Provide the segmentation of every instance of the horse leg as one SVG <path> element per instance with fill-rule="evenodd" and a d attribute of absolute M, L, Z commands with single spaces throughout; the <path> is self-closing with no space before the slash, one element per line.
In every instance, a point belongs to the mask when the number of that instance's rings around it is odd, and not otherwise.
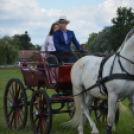
<path fill-rule="evenodd" d="M 115 113 L 116 115 L 116 111 L 120 108 L 118 106 L 118 103 L 116 103 L 115 106 L 116 107 L 115 110 L 116 108 Z M 115 118 L 114 120 L 114 124 L 112 128 L 112 130 L 115 130 L 115 126 L 116 120 Z M 116 118 L 116 116 L 114 117 Z"/>
<path fill-rule="evenodd" d="M 91 116 L 91 112 L 92 112 L 90 108 L 92 103 L 93 103 L 95 97 L 94 97 L 89 94 L 87 94 L 86 99 L 86 103 L 89 109 L 90 114 Z"/>
<path fill-rule="evenodd" d="M 128 97 L 128 98 L 131 102 L 130 101 L 129 107 L 132 113 L 134 119 L 134 94 Z M 134 132 L 134 128 L 133 126 L 133 130 Z"/>
<path fill-rule="evenodd" d="M 98 134 L 99 133 L 98 129 L 97 129 L 95 124 L 91 118 L 90 116 L 88 107 L 86 103 L 85 102 L 84 98 L 84 94 L 78 96 L 80 100 L 81 104 L 81 107 L 85 116 L 86 116 L 90 124 L 90 126 L 92 129 L 92 134 Z M 91 98 L 93 99 L 92 95 Z"/>
<path fill-rule="evenodd" d="M 81 118 L 78 128 L 79 134 L 83 134 L 83 127 L 85 119 L 85 117 L 83 113 L 82 111 Z"/>
<path fill-rule="evenodd" d="M 83 126 L 87 120 L 85 117 L 84 113 L 82 113 L 81 118 L 80 124 L 79 124 L 78 128 L 79 134 L 83 134 Z M 92 95 L 87 95 L 86 98 L 86 103 L 89 109 L 90 107 L 90 106 L 92 103 L 94 99 L 95 98 L 90 96 Z M 91 114 L 91 113 L 90 112 L 90 114 Z"/>
<path fill-rule="evenodd" d="M 117 96 L 113 94 L 109 94 L 108 99 L 108 111 L 107 122 L 106 133 L 104 134 L 112 134 L 112 128 L 114 125 L 115 113 L 117 109 Z"/>

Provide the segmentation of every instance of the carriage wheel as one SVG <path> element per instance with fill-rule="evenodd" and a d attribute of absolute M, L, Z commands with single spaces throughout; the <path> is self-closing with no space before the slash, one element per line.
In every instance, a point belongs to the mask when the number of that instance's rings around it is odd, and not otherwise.
<path fill-rule="evenodd" d="M 41 90 L 37 90 L 33 95 L 31 100 L 30 109 L 30 115 L 31 123 L 33 130 L 36 134 L 49 134 L 50 130 L 51 130 L 52 118 L 52 110 L 50 101 L 48 96 L 45 91 Z"/>
<path fill-rule="evenodd" d="M 13 78 L 7 83 L 5 92 L 4 97 L 4 109 L 5 113 L 6 121 L 8 125 L 11 129 L 17 129 L 17 130 L 25 127 L 27 119 L 27 102 L 26 93 L 23 85 L 19 79 L 17 78 Z"/>
<path fill-rule="evenodd" d="M 67 109 L 70 110 L 69 115 L 71 119 L 74 115 L 75 111 L 75 107 L 74 102 L 67 102 Z"/>
<path fill-rule="evenodd" d="M 97 99 L 94 101 L 94 105 L 96 109 L 94 110 L 95 112 L 95 116 L 98 122 L 103 123 L 101 122 L 107 121 L 108 107 L 107 100 L 103 100 Z M 115 114 L 115 123 L 117 124 L 119 120 L 119 110 L 118 108 Z"/>

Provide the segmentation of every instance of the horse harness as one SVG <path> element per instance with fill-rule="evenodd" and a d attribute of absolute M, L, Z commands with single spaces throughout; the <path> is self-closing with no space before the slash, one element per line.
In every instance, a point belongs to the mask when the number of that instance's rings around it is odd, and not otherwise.
<path fill-rule="evenodd" d="M 101 62 L 98 76 L 97 80 L 95 84 L 91 86 L 87 89 L 84 90 L 78 94 L 74 95 L 75 96 L 79 95 L 92 89 L 98 86 L 100 90 L 100 92 L 102 95 L 106 95 L 104 94 L 108 95 L 108 93 L 107 89 L 105 85 L 105 83 L 110 81 L 114 79 L 119 79 L 130 80 L 134 80 L 134 75 L 131 74 L 127 71 L 126 71 L 121 62 L 120 58 L 122 58 L 131 63 L 132 64 L 134 64 L 134 62 L 126 58 L 119 54 L 121 53 L 119 52 L 117 53 L 116 53 L 111 67 L 110 72 L 108 76 L 102 77 L 103 69 L 104 66 L 107 61 L 113 54 L 111 54 L 104 58 L 103 59 Z M 118 60 L 121 70 L 127 74 L 125 74 L 113 73 L 113 69 L 116 57 L 117 59 L 118 57 Z M 102 93 L 102 89 L 103 90 L 105 94 Z"/>

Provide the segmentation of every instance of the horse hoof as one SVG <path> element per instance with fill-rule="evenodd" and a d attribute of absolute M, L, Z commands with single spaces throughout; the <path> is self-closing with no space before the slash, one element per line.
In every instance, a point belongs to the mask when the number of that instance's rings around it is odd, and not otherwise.
<path fill-rule="evenodd" d="M 133 131 L 134 133 L 134 125 L 132 129 Z"/>

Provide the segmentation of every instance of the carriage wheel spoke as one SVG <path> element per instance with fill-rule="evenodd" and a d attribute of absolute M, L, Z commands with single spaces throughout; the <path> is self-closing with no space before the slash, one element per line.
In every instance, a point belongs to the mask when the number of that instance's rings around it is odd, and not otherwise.
<path fill-rule="evenodd" d="M 42 123 L 44 131 L 45 133 L 45 124 L 43 120 L 42 119 Z"/>
<path fill-rule="evenodd" d="M 43 104 L 46 106 L 43 107 L 43 111 L 44 110 L 48 108 L 48 105 L 47 104 Z"/>
<path fill-rule="evenodd" d="M 40 108 L 39 101 L 38 97 L 36 97 L 39 108 Z"/>
<path fill-rule="evenodd" d="M 42 134 L 42 119 L 40 119 L 40 133 Z"/>
<path fill-rule="evenodd" d="M 9 97 L 6 97 L 12 104 L 13 102 Z"/>
<path fill-rule="evenodd" d="M 43 104 L 42 106 L 44 111 L 45 107 L 45 98 L 43 96 L 43 103 L 42 101 Z"/>
<path fill-rule="evenodd" d="M 45 123 L 48 125 L 48 123 L 44 117 L 42 117 Z"/>
<path fill-rule="evenodd" d="M 11 120 L 10 123 L 11 127 L 14 119 L 14 112 Z"/>
<path fill-rule="evenodd" d="M 18 124 L 18 128 L 20 128 L 19 116 L 19 112 L 17 110 L 17 114 Z"/>
<path fill-rule="evenodd" d="M 38 131 L 40 123 L 40 118 L 37 125 L 37 131 Z"/>
<path fill-rule="evenodd" d="M 17 111 L 18 115 L 22 123 L 23 122 L 24 122 L 18 110 Z"/>
<path fill-rule="evenodd" d="M 38 103 L 33 103 L 34 107 L 35 105 L 36 110 L 38 110 L 38 108 L 36 104 Z"/>
<path fill-rule="evenodd" d="M 22 101 L 24 100 L 20 100 L 23 98 L 23 92 L 20 93 L 20 98 L 19 97 L 19 93 L 18 96 L 18 101 Z"/>
<path fill-rule="evenodd" d="M 26 113 L 21 109 L 19 108 L 18 110 L 24 114 Z"/>
<path fill-rule="evenodd" d="M 8 116 L 8 117 L 12 114 L 13 110 L 12 108 L 10 112 L 7 116 Z"/>
<path fill-rule="evenodd" d="M 38 118 L 37 116 L 35 120 L 33 120 L 34 124 L 38 119 Z"/>
<path fill-rule="evenodd" d="M 15 109 L 14 114 L 14 128 L 16 128 L 17 124 L 17 118 L 15 117 L 17 117 L 16 113 L 17 113 Z"/>
<path fill-rule="evenodd" d="M 39 106 L 41 109 L 42 106 L 42 102 L 41 104 L 42 100 L 41 102 L 42 97 L 41 99 L 42 95 L 40 93 L 39 98 Z"/>
<path fill-rule="evenodd" d="M 10 94 L 13 100 L 14 100 L 14 96 L 10 89 L 9 90 Z"/>
<path fill-rule="evenodd" d="M 100 118 L 102 115 L 102 113 L 101 113 L 98 118 Z"/>
<path fill-rule="evenodd" d="M 18 96 L 18 101 L 19 99 L 19 98 L 20 86 L 19 87 L 19 88 L 17 92 L 16 93 L 17 98 Z"/>

